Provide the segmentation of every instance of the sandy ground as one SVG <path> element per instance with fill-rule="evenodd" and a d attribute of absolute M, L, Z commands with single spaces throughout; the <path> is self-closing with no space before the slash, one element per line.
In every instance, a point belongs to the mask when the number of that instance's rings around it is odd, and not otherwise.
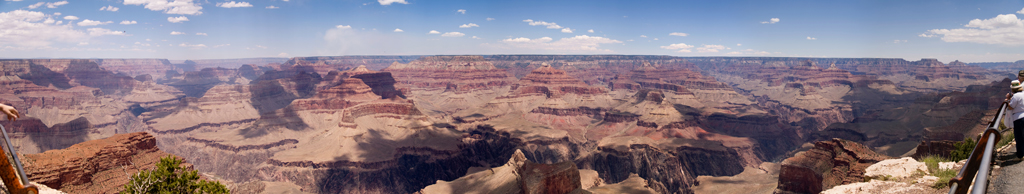
<path fill-rule="evenodd" d="M 697 179 L 699 185 L 692 187 L 695 194 L 716 194 L 721 193 L 744 194 L 772 194 L 778 184 L 778 179 L 780 168 L 779 163 L 773 163 L 765 162 L 760 165 L 760 169 L 750 167 L 746 167 L 742 173 L 734 176 L 723 176 L 719 177 L 705 176 L 698 176 Z"/>

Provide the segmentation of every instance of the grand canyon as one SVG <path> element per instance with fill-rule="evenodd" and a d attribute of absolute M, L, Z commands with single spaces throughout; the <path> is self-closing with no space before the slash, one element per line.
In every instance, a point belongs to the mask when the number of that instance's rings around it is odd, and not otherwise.
<path fill-rule="evenodd" d="M 877 156 L 860 155 L 860 161 L 874 161 L 913 153 L 921 142 L 956 140 L 974 136 L 999 104 L 1014 73 L 955 61 L 946 64 L 930 58 L 916 61 L 886 58 L 694 57 L 635 55 L 441 55 L 433 56 L 352 56 L 276 58 L 172 62 L 164 59 L 0 59 L 4 72 L 2 100 L 22 111 L 23 119 L 4 122 L 19 153 L 26 155 L 26 167 L 32 180 L 69 193 L 110 191 L 128 180 L 117 171 L 127 164 L 151 166 L 160 153 L 182 157 L 206 178 L 223 182 L 236 192 L 267 193 L 290 191 L 313 193 L 432 193 L 501 192 L 688 193 L 717 183 L 701 177 L 732 177 L 753 173 L 782 172 L 758 189 L 801 192 L 792 184 L 821 184 L 786 177 L 794 162 L 782 163 L 803 150 L 825 153 L 866 152 Z M 54 168 L 52 164 L 92 166 L 81 171 L 74 167 Z M 801 155 L 805 163 L 821 160 Z"/>
<path fill-rule="evenodd" d="M 7 160 L 0 159 L 0 193 L 23 193 L 35 187 L 41 193 L 266 193 L 441 194 L 483 193 L 512 194 L 660 193 L 673 194 L 915 193 L 934 194 L 971 188 L 996 193 L 1019 193 L 1024 166 L 1011 125 L 1021 104 L 1007 96 L 1024 73 L 1024 1 L 753 1 L 603 1 L 269 0 L 119 0 L 115 1 L 3 0 L 0 7 L 0 118 L 5 136 L 0 143 Z"/>

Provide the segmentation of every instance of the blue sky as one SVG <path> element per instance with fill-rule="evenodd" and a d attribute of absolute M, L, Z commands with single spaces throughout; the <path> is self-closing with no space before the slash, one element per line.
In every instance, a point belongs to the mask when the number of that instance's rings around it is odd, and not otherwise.
<path fill-rule="evenodd" d="M 250 0 L 234 1 L 212 0 L 4 0 L 0 5 L 0 58 L 144 58 L 199 59 L 353 55 L 517 54 L 623 54 L 695 56 L 860 57 L 904 58 L 910 60 L 937 58 L 944 62 L 955 60 L 971 62 L 1024 60 L 1024 0 L 991 1 L 647 1 L 447 1 L 425 0 L 350 0 L 328 1 L 298 0 Z"/>

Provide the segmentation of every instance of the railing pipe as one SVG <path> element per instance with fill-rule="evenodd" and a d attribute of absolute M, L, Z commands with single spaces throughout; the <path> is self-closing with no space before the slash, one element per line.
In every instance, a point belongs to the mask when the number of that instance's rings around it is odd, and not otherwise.
<path fill-rule="evenodd" d="M 991 165 L 992 154 L 991 154 L 994 148 L 995 141 L 987 141 L 986 146 L 984 154 L 977 173 L 978 173 L 977 179 L 974 184 L 972 194 L 984 194 L 987 189 L 987 180 Z M 988 139 L 995 139 L 997 134 L 998 133 L 990 133 Z"/>
<path fill-rule="evenodd" d="M 949 180 L 950 190 L 949 194 L 965 194 L 971 188 L 967 185 L 975 185 L 974 193 L 983 193 L 987 188 L 987 180 L 992 160 L 991 159 L 994 148 L 994 144 L 1000 140 L 1001 136 L 998 130 L 999 123 L 1002 119 L 1008 105 L 1006 102 L 1004 102 L 984 133 L 978 141 L 964 165 L 959 172 L 957 176 Z M 977 182 L 974 180 L 977 178 Z"/>

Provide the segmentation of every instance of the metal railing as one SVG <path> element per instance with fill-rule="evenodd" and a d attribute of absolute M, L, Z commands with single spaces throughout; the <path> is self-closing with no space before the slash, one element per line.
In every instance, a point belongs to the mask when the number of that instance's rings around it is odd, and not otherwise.
<path fill-rule="evenodd" d="M 995 143 L 1000 140 L 1001 136 L 998 130 L 999 124 L 1008 104 L 1004 102 L 999 109 L 996 116 L 978 141 L 971 154 L 964 165 L 959 172 L 957 176 L 949 180 L 950 189 L 948 194 L 965 194 L 971 186 L 973 181 L 973 187 L 972 194 L 981 194 L 986 192 L 987 188 L 987 181 L 991 167 Z"/>
<path fill-rule="evenodd" d="M 2 154 L 4 158 L 0 160 L 0 177 L 9 193 L 16 194 L 37 194 L 39 192 L 35 185 L 31 185 L 19 158 L 4 127 L 0 124 L 0 133 L 4 142 L 0 146 L 0 154 Z"/>

